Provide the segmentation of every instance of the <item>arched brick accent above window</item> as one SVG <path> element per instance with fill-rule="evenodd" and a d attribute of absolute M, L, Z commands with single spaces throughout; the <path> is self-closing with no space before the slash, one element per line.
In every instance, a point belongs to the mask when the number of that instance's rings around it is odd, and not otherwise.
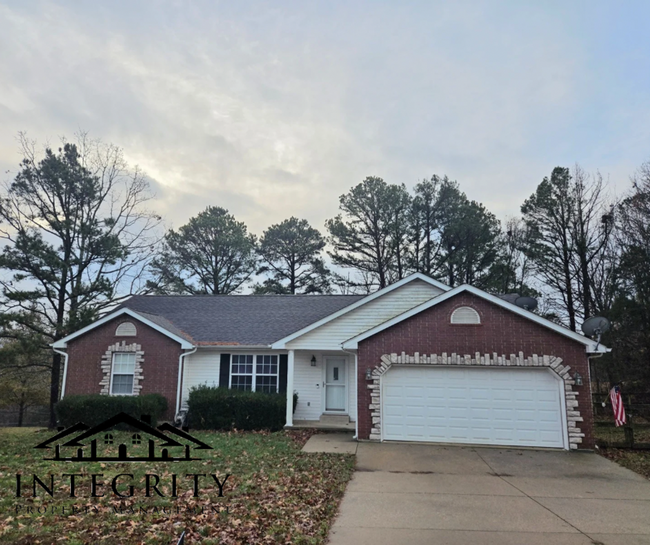
<path fill-rule="evenodd" d="M 451 316 L 451 324 L 480 324 L 481 322 L 479 313 L 473 308 L 468 306 L 462 306 L 454 310 Z"/>
<path fill-rule="evenodd" d="M 137 336 L 137 330 L 135 324 L 131 322 L 122 322 L 116 329 L 115 336 Z"/>

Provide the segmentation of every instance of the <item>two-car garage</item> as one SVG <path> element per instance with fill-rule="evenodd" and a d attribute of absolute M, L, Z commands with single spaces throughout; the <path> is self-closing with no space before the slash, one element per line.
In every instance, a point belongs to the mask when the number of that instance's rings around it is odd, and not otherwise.
<path fill-rule="evenodd" d="M 563 403 L 564 394 L 562 381 L 550 369 L 500 368 L 478 368 L 455 366 L 393 366 L 382 378 L 381 391 L 382 440 L 415 441 L 492 445 L 566 448 L 565 417 Z"/>

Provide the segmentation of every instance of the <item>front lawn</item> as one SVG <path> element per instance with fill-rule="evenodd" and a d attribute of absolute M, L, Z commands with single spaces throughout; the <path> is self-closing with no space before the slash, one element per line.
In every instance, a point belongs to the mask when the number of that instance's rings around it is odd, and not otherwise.
<path fill-rule="evenodd" d="M 594 433 L 597 441 L 601 443 L 625 443 L 625 433 L 623 425 L 617 428 L 613 422 L 596 422 L 594 428 Z M 643 422 L 633 422 L 634 438 L 636 443 L 650 443 L 650 424 Z"/>
<path fill-rule="evenodd" d="M 597 422 L 594 428 L 594 432 L 597 442 L 600 446 L 598 452 L 603 456 L 650 479 L 650 451 L 646 450 L 635 450 L 610 447 L 606 445 L 625 443 L 625 436 L 624 427 L 616 427 L 613 422 Z M 650 443 L 650 424 L 643 422 L 637 422 L 633 423 L 635 443 Z"/>
<path fill-rule="evenodd" d="M 611 448 L 599 449 L 599 453 L 605 457 L 625 467 L 650 479 L 650 451 L 631 450 Z"/>
<path fill-rule="evenodd" d="M 194 436 L 212 446 L 213 450 L 195 451 L 203 460 L 172 462 L 78 462 L 44 461 L 52 452 L 31 448 L 53 434 L 43 431 L 10 429 L 0 429 L 0 542 L 22 544 L 34 543 L 75 545 L 93 543 L 112 545 L 133 544 L 175 544 L 182 531 L 186 531 L 186 544 L 277 543 L 301 543 L 318 544 L 324 542 L 347 483 L 353 473 L 354 457 L 349 455 L 301 453 L 304 435 L 287 433 L 238 433 L 192 432 Z M 133 474 L 134 495 L 130 498 L 116 498 L 111 492 L 111 481 L 117 474 Z M 37 497 L 32 497 L 32 473 L 49 485 L 49 474 L 55 475 L 55 497 L 51 498 L 39 488 Z M 145 497 L 145 474 L 157 474 L 160 478 L 159 490 L 166 497 L 160 497 L 150 489 L 151 497 Z M 105 493 L 101 498 L 90 498 L 90 474 L 102 474 L 97 483 L 108 483 L 96 493 Z M 193 479 L 186 474 L 206 474 L 200 478 L 199 497 L 193 498 Z M 222 481 L 226 474 L 230 475 L 223 487 L 224 497 L 218 497 L 219 486 L 209 477 L 214 473 Z M 70 498 L 70 478 L 61 474 L 82 474 L 76 478 L 76 498 Z M 22 473 L 22 498 L 16 498 L 16 473 Z M 171 498 L 172 474 L 177 474 L 177 499 Z M 128 432 L 115 432 L 115 443 L 121 442 L 119 435 Z M 126 493 L 126 483 L 117 490 Z"/>

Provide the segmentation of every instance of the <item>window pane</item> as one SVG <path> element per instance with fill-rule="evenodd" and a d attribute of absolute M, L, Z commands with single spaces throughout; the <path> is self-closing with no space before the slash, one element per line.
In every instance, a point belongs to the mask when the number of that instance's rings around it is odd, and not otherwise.
<path fill-rule="evenodd" d="M 273 355 L 267 355 L 263 356 L 257 356 L 256 364 L 256 374 L 270 375 L 278 375 L 278 366 L 277 362 L 278 360 L 277 356 Z"/>
<path fill-rule="evenodd" d="M 118 374 L 125 374 L 134 373 L 135 365 L 135 353 L 113 353 L 113 373 Z"/>
<path fill-rule="evenodd" d="M 273 393 L 277 392 L 277 376 L 258 376 L 256 382 L 256 391 L 261 392 L 269 393 Z"/>
<path fill-rule="evenodd" d="M 113 377 L 113 381 L 112 394 L 133 394 L 133 374 L 122 375 L 114 374 Z"/>
<path fill-rule="evenodd" d="M 252 375 L 253 371 L 253 355 L 232 355 L 231 364 L 231 371 L 233 375 L 237 374 L 241 375 L 245 374 Z"/>
<path fill-rule="evenodd" d="M 232 389 L 245 390 L 251 391 L 252 387 L 252 376 L 234 376 L 233 374 L 231 385 Z"/>

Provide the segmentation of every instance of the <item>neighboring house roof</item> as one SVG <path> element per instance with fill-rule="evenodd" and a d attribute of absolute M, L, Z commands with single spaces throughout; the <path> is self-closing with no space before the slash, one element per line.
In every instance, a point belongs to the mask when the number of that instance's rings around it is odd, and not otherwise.
<path fill-rule="evenodd" d="M 467 292 L 513 312 L 540 325 L 585 345 L 588 353 L 605 353 L 611 350 L 591 339 L 515 305 L 497 296 L 491 295 L 479 289 L 469 285 L 462 285 L 449 290 L 445 293 L 411 309 L 342 343 L 343 349 L 357 349 L 359 342 L 395 325 L 425 310 L 433 307 L 463 292 Z"/>
<path fill-rule="evenodd" d="M 286 343 L 290 342 L 303 335 L 318 328 L 327 323 L 364 305 L 413 281 L 418 280 L 425 282 L 445 292 L 452 288 L 421 273 L 414 273 L 397 282 L 377 291 L 334 313 L 323 317 L 322 319 L 309 324 L 285 337 L 278 339 L 273 343 L 272 348 L 277 349 L 285 348 Z"/>

